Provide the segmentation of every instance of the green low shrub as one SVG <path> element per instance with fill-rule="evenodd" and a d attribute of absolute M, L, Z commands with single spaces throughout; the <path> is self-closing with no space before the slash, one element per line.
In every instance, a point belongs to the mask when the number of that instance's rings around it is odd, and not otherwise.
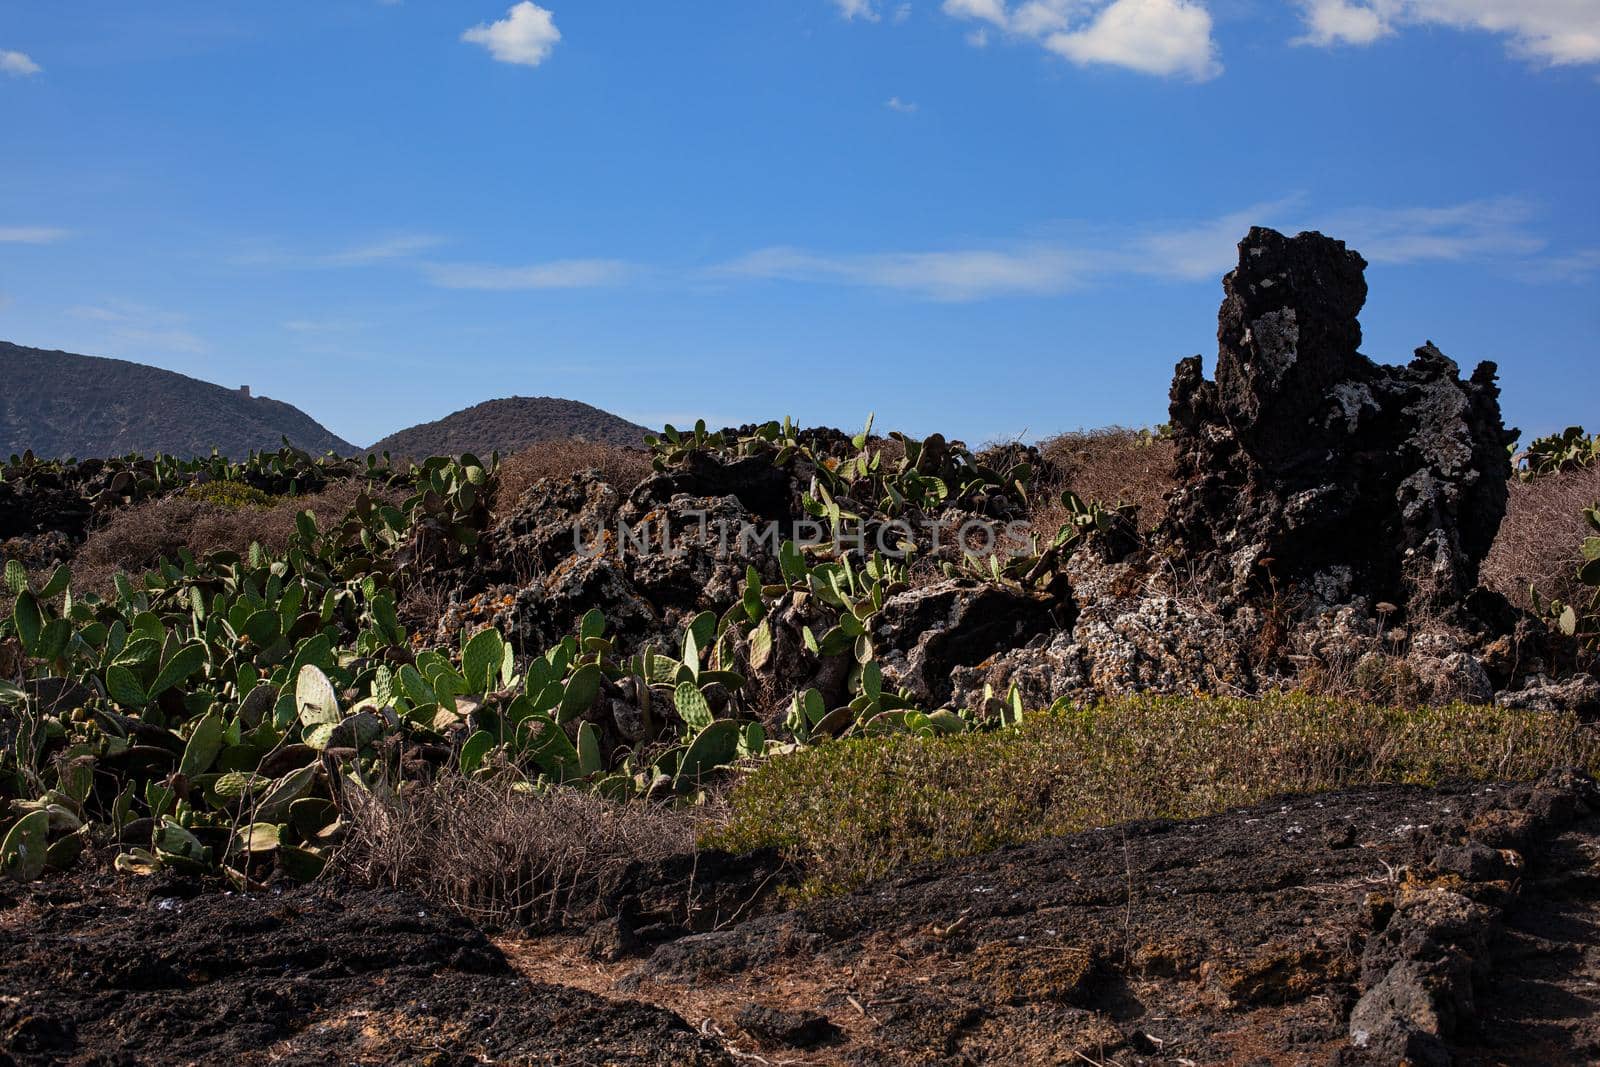
<path fill-rule="evenodd" d="M 773 845 L 806 869 L 803 897 L 841 893 L 914 864 L 980 853 L 999 847 L 1134 819 L 1198 817 L 1280 795 L 1393 783 L 1431 784 L 1447 778 L 1502 780 L 1532 779 L 1558 765 L 1600 769 L 1600 743 L 1575 718 L 1487 707 L 1381 708 L 1300 695 L 1279 695 L 1256 700 L 1139 698 L 1033 717 L 1005 730 L 930 738 L 894 736 L 833 743 L 771 759 L 744 778 L 731 794 L 727 819 L 702 835 L 701 845 L 738 851 Z"/>
<path fill-rule="evenodd" d="M 240 482 L 222 481 L 212 481 L 193 485 L 184 490 L 184 497 L 230 510 L 241 510 L 249 508 L 262 509 L 271 507 L 278 502 L 278 498 Z"/>

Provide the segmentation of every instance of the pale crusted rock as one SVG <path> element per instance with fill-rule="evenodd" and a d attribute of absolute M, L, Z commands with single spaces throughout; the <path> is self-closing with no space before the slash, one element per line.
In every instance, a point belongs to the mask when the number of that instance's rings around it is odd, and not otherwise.
<path fill-rule="evenodd" d="M 1600 715 L 1600 681 L 1587 674 L 1581 674 L 1562 681 L 1553 681 L 1541 675 L 1535 676 L 1520 690 L 1502 692 L 1496 698 L 1496 703 L 1503 707 L 1553 713 L 1571 713 L 1590 718 Z"/>
<path fill-rule="evenodd" d="M 976 666 L 997 653 L 1008 652 L 1066 620 L 1056 618 L 1048 601 L 1001 586 L 957 579 L 947 580 L 894 595 L 886 601 L 874 627 L 874 646 L 886 679 L 938 707 L 952 693 L 952 673 L 956 668 Z"/>
<path fill-rule="evenodd" d="M 1413 638 L 1406 663 L 1427 691 L 1429 698 L 1436 703 L 1461 702 L 1485 704 L 1494 701 L 1494 689 L 1491 679 L 1479 660 L 1469 652 L 1465 643 L 1455 635 L 1434 631 L 1420 634 Z"/>

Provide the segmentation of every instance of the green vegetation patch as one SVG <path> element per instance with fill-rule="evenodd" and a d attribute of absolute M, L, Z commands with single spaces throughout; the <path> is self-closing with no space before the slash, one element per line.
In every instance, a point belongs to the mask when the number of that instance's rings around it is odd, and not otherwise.
<path fill-rule="evenodd" d="M 1383 708 L 1295 694 L 1253 700 L 1140 698 L 1036 716 L 1001 731 L 926 738 L 901 735 L 845 741 L 770 759 L 733 790 L 727 821 L 702 836 L 701 845 L 738 851 L 774 845 L 807 871 L 801 895 L 815 897 L 844 892 L 913 864 L 981 853 L 995 848 L 1139 818 L 1194 818 L 1288 793 L 1315 792 L 1385 783 L 1430 785 L 1444 779 L 1526 780 L 1561 765 L 1600 770 L 1600 742 L 1574 717 L 1487 707 Z"/>
<path fill-rule="evenodd" d="M 243 483 L 230 481 L 211 481 L 190 486 L 184 492 L 185 497 L 231 510 L 242 510 L 252 508 L 268 508 L 274 506 L 281 499 Z"/>

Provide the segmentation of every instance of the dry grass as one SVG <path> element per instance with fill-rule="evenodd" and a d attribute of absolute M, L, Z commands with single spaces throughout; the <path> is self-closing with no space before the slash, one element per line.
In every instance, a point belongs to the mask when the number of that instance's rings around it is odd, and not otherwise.
<path fill-rule="evenodd" d="M 1192 818 L 1290 793 L 1311 793 L 1383 783 L 1431 784 L 1452 776 L 1483 780 L 1528 780 L 1562 765 L 1600 770 L 1600 739 L 1574 717 L 1468 706 L 1397 709 L 1291 694 L 1255 699 L 1130 698 L 1087 709 L 1037 716 L 1010 730 L 926 740 L 905 736 L 834 743 L 770 760 L 734 788 L 725 823 L 704 835 L 701 844 L 735 851 L 773 845 L 806 871 L 805 894 L 822 895 L 848 890 L 913 864 L 980 853 L 1002 846 L 1142 818 Z"/>
<path fill-rule="evenodd" d="M 348 874 L 362 882 L 413 889 L 431 901 L 483 922 L 556 926 L 571 917 L 590 918 L 604 887 L 632 864 L 693 851 L 696 825 L 692 814 L 642 803 L 618 803 L 569 788 L 530 794 L 502 784 L 449 776 L 430 783 L 410 782 L 403 793 L 389 800 L 352 792 L 345 798 L 351 833 L 339 860 Z"/>
<path fill-rule="evenodd" d="M 1530 482 L 1512 481 L 1507 515 L 1482 570 L 1482 583 L 1508 597 L 1514 604 L 1531 610 L 1530 586 L 1538 589 L 1542 598 L 1584 603 L 1590 593 L 1577 581 L 1576 572 L 1581 562 L 1581 545 L 1591 533 L 1581 512 L 1600 501 L 1600 466 L 1540 478 Z"/>
<path fill-rule="evenodd" d="M 1165 495 L 1176 485 L 1173 477 L 1174 447 L 1170 440 L 1151 439 L 1134 430 L 1117 426 L 1103 429 L 1065 433 L 1042 441 L 1038 447 L 1054 473 L 1054 484 L 1041 487 L 1034 518 L 1036 529 L 1042 536 L 1053 536 L 1066 517 L 1057 500 L 1062 489 L 1070 489 L 1083 498 L 1110 504 L 1126 503 L 1138 505 L 1140 530 L 1149 531 L 1165 516 Z"/>
<path fill-rule="evenodd" d="M 525 491 L 542 478 L 564 478 L 585 470 L 598 469 L 603 479 L 624 493 L 630 491 L 651 472 L 650 454 L 641 449 L 577 440 L 557 440 L 537 444 L 504 460 L 499 467 L 495 497 L 495 510 L 502 513 L 513 509 Z"/>
<path fill-rule="evenodd" d="M 115 573 L 141 574 L 153 568 L 161 558 L 174 559 L 183 548 L 197 556 L 220 549 L 244 554 L 254 542 L 275 553 L 285 551 L 295 528 L 295 517 L 300 511 L 311 510 L 324 524 L 344 517 L 364 490 L 390 503 L 400 503 L 400 496 L 372 490 L 358 482 L 334 482 L 317 494 L 279 499 L 270 506 L 230 506 L 183 495 L 169 496 L 114 513 L 105 524 L 93 530 L 72 561 L 74 590 L 111 595 Z"/>

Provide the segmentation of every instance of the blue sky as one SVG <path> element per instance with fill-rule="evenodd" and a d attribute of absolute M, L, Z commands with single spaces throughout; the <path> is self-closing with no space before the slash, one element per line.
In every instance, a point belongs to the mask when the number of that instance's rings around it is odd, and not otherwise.
<path fill-rule="evenodd" d="M 1365 352 L 1393 363 L 1430 338 L 1461 363 L 1500 362 L 1509 421 L 1536 432 L 1600 417 L 1600 4 L 1592 0 L 741 0 L 691 3 L 296 0 L 279 4 L 6 0 L 0 18 L 0 340 L 147 362 L 293 402 L 357 444 L 495 395 L 576 397 L 652 425 L 703 415 L 715 424 L 784 416 L 853 427 L 874 410 L 881 425 L 983 439 L 1163 419 L 1173 362 L 1196 351 L 1213 356 L 1219 280 L 1249 224 L 1329 231 L 1370 259 Z"/>

